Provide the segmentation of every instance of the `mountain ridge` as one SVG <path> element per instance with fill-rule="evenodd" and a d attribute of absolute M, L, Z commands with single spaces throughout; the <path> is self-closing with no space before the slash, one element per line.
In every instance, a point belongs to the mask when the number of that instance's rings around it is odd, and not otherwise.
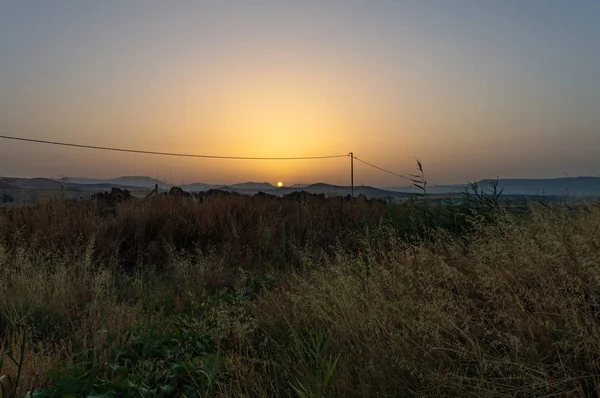
<path fill-rule="evenodd" d="M 162 188 L 168 187 L 168 184 L 158 179 L 146 176 L 120 176 L 120 177 L 104 179 L 98 178 L 74 177 L 66 177 L 56 180 L 67 183 L 72 183 L 80 185 L 110 184 L 143 188 L 154 188 L 157 183 Z"/>
<path fill-rule="evenodd" d="M 600 177 L 592 176 L 577 176 L 573 177 L 541 178 L 540 179 L 526 178 L 482 179 L 476 182 L 479 190 L 490 190 L 491 184 L 498 183 L 497 189 L 508 195 L 545 196 L 600 196 Z M 435 185 L 426 187 L 427 193 L 438 194 L 445 194 L 462 193 L 470 184 L 455 184 L 453 185 Z M 385 187 L 384 189 L 396 192 L 418 193 L 423 191 L 415 186 L 405 186 L 403 187 Z"/>
<path fill-rule="evenodd" d="M 34 178 L 22 178 L 0 177 L 0 190 L 4 191 L 25 190 L 56 191 L 63 190 L 81 192 L 89 192 L 109 190 L 113 188 L 126 189 L 133 191 L 154 189 L 156 184 L 161 191 L 177 186 L 188 192 L 200 192 L 212 189 L 217 189 L 246 194 L 254 194 L 260 192 L 277 195 L 299 191 L 303 191 L 331 196 L 342 196 L 349 195 L 352 191 L 352 187 L 345 185 L 338 185 L 319 182 L 311 184 L 296 184 L 279 188 L 267 182 L 246 182 L 227 185 L 223 184 L 197 183 L 174 185 L 168 184 L 160 180 L 144 176 L 123 176 L 115 178 L 105 179 L 80 177 L 56 179 L 38 177 Z M 478 190 L 489 190 L 491 184 L 497 181 L 499 190 L 503 190 L 505 195 L 547 196 L 600 197 L 600 177 L 590 176 L 579 176 L 538 179 L 523 178 L 499 179 L 484 179 L 477 181 Z M 399 198 L 412 194 L 423 192 L 415 186 L 383 187 L 364 186 L 354 186 L 354 195 L 362 194 L 369 198 Z M 455 184 L 453 185 L 439 185 L 427 186 L 426 194 L 461 194 L 470 184 Z"/>

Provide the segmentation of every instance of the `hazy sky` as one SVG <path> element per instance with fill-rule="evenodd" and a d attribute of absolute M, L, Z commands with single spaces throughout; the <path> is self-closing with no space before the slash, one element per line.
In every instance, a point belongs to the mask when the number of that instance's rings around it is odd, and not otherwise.
<path fill-rule="evenodd" d="M 0 134 L 107 146 L 216 155 L 267 156 L 317 156 L 353 152 L 361 158 L 403 174 L 415 170 L 414 158 L 422 159 L 430 183 L 462 182 L 483 177 L 544 177 L 600 174 L 600 5 L 599 0 L 458 0 L 216 1 L 0 1 Z M 318 181 L 348 183 L 349 159 L 277 162 L 185 159 L 101 152 L 0 141 L 0 171 L 3 175 L 115 177 L 121 175 L 151 175 L 176 183 L 196 181 L 229 183 L 249 180 L 294 183 Z M 398 179 L 357 163 L 355 182 L 367 185 L 405 185 Z"/>

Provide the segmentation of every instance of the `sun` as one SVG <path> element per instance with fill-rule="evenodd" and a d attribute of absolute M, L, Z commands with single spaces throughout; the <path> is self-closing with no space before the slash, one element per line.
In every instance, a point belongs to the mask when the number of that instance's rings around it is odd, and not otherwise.
<path fill-rule="evenodd" d="M 278 189 L 279 188 L 283 187 L 283 184 L 280 180 L 277 184 Z"/>

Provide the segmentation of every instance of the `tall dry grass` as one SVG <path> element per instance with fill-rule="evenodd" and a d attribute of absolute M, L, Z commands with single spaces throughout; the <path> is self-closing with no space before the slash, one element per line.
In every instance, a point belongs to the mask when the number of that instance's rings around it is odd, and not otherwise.
<path fill-rule="evenodd" d="M 401 216 L 400 209 L 378 201 L 357 202 L 336 198 L 320 200 L 280 200 L 276 198 L 252 197 L 232 194 L 203 200 L 189 200 L 166 196 L 144 201 L 140 200 L 120 204 L 116 212 L 94 201 L 68 202 L 61 200 L 45 200 L 36 206 L 11 209 L 0 209 L 0 240 L 7 247 L 25 247 L 35 250 L 81 254 L 89 241 L 94 240 L 94 258 L 129 270 L 140 264 L 160 264 L 168 258 L 170 249 L 189 251 L 216 252 L 228 256 L 225 260 L 232 264 L 251 267 L 269 262 L 273 267 L 288 267 L 290 262 L 295 260 L 292 251 L 309 243 L 326 250 L 339 240 L 350 246 L 355 244 L 358 230 L 375 227 L 385 219 L 397 219 Z"/>
<path fill-rule="evenodd" d="M 149 346 L 156 350 L 141 360 L 127 358 L 131 381 L 176 380 L 174 389 L 163 396 L 532 396 L 599 396 L 600 368 L 600 208 L 590 205 L 572 209 L 535 206 L 526 215 L 499 214 L 491 220 L 475 213 L 467 217 L 468 233 L 456 234 L 454 228 L 429 228 L 425 239 L 412 239 L 400 222 L 419 217 L 406 207 L 332 200 L 322 203 L 234 197 L 200 202 L 160 198 L 155 201 L 126 204 L 110 215 L 92 203 L 70 204 L 52 202 L 0 214 L 0 357 L 9 352 L 18 356 L 22 341 L 26 341 L 17 396 L 57 383 L 72 369 L 93 370 L 94 385 L 86 390 L 103 388 L 120 377 L 114 371 L 123 355 Z M 14 379 L 19 367 L 7 360 L 0 372 Z M 126 387 L 115 396 L 158 395 Z M 191 377 L 170 374 L 178 366 L 198 369 Z M 202 349 L 189 357 L 185 352 L 201 341 Z M 219 361 L 218 371 L 209 372 L 214 357 Z M 93 353 L 93 360 L 81 358 L 81 352 Z M 176 351 L 171 342 L 188 348 Z M 204 374 L 214 376 L 207 385 Z M 183 387 L 193 385 L 194 395 Z"/>
<path fill-rule="evenodd" d="M 291 335 L 309 336 L 318 331 L 326 335 L 331 345 L 321 354 L 326 358 L 339 358 L 334 381 L 329 394 L 342 396 L 598 396 L 600 382 L 600 210 L 589 206 L 579 212 L 535 209 L 527 222 L 507 215 L 494 225 L 481 226 L 468 239 L 458 239 L 443 232 L 434 243 L 410 244 L 394 241 L 385 253 L 367 250 L 359 256 L 341 250 L 325 266 L 306 273 L 290 276 L 279 289 L 265 296 L 257 306 L 261 315 L 261 325 L 269 339 L 277 366 L 260 369 L 263 381 L 257 388 L 262 392 L 267 378 L 281 378 L 291 385 L 297 377 L 314 389 L 315 379 L 297 364 L 308 360 L 297 353 L 288 341 Z M 286 377 L 283 369 L 292 371 Z"/>

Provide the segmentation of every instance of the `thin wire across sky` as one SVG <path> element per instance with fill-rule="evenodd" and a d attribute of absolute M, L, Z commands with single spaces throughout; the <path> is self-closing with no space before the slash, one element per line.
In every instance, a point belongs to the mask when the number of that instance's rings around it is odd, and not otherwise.
<path fill-rule="evenodd" d="M 358 158 L 354 155 L 354 159 L 362 163 L 371 167 L 390 174 L 404 179 L 409 181 L 414 182 L 414 178 L 407 177 L 401 174 L 396 173 L 380 167 L 368 162 Z"/>
<path fill-rule="evenodd" d="M 214 159 L 247 160 L 309 160 L 335 158 L 347 157 L 347 154 L 341 155 L 314 156 L 298 157 L 260 157 L 238 156 L 207 155 L 197 154 L 176 153 L 152 151 L 99 146 L 78 144 L 54 141 L 52 141 L 0 135 L 0 139 L 4 139 L 24 142 L 62 146 L 80 148 L 119 152 L 156 155 L 180 157 L 205 158 Z"/>
<path fill-rule="evenodd" d="M 155 155 L 178 157 L 200 158 L 213 159 L 246 160 L 275 160 L 279 161 L 290 160 L 310 160 L 327 159 L 347 157 L 353 156 L 354 159 L 364 164 L 376 169 L 412 182 L 413 179 L 380 167 L 349 154 L 314 156 L 288 157 L 261 157 L 239 156 L 209 155 L 180 153 L 165 152 L 142 150 L 122 148 L 79 144 L 55 141 L 43 140 L 19 137 L 0 135 L 0 139 L 31 143 L 59 146 L 88 149 L 118 152 Z"/>

